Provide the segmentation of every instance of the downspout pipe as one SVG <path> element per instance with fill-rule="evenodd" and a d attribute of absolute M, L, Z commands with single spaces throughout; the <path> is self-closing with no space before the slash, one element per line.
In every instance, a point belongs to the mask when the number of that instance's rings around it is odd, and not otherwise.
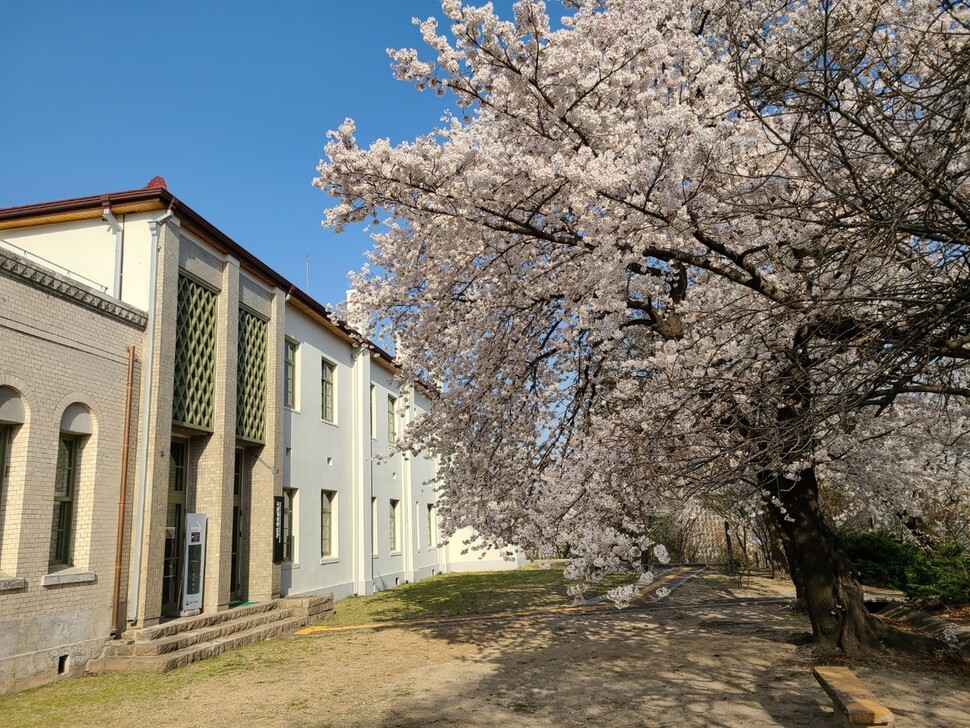
<path fill-rule="evenodd" d="M 136 519 L 133 540 L 134 551 L 132 562 L 135 571 L 130 593 L 127 621 L 131 624 L 136 623 L 140 596 L 140 574 L 142 567 L 142 550 L 145 514 L 145 505 L 148 487 L 149 431 L 151 417 L 152 381 L 152 372 L 154 357 L 154 345 L 156 330 L 156 302 L 157 286 L 156 282 L 159 250 L 159 231 L 163 223 L 173 216 L 172 208 L 155 220 L 149 221 L 151 236 L 148 309 L 145 358 L 142 369 L 142 397 L 140 410 L 141 428 L 138 452 L 137 497 L 135 508 Z"/>
<path fill-rule="evenodd" d="M 131 427 L 131 418 L 133 395 L 133 385 L 135 358 L 135 346 L 131 345 L 128 349 L 128 363 L 122 450 L 121 457 L 121 474 L 118 505 L 118 519 L 116 539 L 115 569 L 114 574 L 111 627 L 111 634 L 112 638 L 118 638 L 123 630 L 123 625 L 119 624 L 121 591 L 123 553 L 128 480 Z"/>
<path fill-rule="evenodd" d="M 114 274 L 112 295 L 120 301 L 122 294 L 123 261 L 124 249 L 124 229 L 115 216 L 109 207 L 105 206 L 102 212 L 102 217 L 108 224 L 115 236 Z"/>

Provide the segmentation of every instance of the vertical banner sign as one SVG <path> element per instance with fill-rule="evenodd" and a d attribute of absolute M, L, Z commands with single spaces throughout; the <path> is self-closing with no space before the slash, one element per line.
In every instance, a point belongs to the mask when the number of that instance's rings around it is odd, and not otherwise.
<path fill-rule="evenodd" d="M 185 561 L 183 589 L 183 612 L 197 612 L 202 610 L 206 533 L 206 514 L 186 513 Z"/>
<path fill-rule="evenodd" d="M 283 514 L 284 500 L 282 496 L 274 496 L 274 505 L 273 526 L 274 530 L 273 541 L 273 563 L 280 564 L 283 560 Z"/>

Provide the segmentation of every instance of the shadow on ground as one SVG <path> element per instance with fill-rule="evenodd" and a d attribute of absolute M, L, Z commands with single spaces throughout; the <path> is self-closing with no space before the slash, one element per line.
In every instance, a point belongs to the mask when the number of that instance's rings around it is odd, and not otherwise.
<path fill-rule="evenodd" d="M 442 626 L 426 630 L 433 638 L 478 648 L 455 675 L 462 678 L 436 686 L 427 697 L 410 696 L 384 715 L 384 726 L 497 726 L 501 725 L 570 726 L 607 724 L 626 726 L 701 726 L 734 727 L 835 725 L 830 705 L 811 675 L 813 651 L 803 645 L 808 622 L 784 606 L 761 604 L 560 617 Z M 877 695 L 911 726 L 970 726 L 970 682 L 965 675 L 943 681 L 886 670 L 868 676 Z"/>

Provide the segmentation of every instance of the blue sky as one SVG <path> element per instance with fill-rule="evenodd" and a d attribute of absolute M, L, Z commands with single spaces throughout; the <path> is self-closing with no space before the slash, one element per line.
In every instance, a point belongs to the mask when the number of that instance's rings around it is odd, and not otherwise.
<path fill-rule="evenodd" d="M 385 136 L 397 143 L 431 130 L 448 102 L 392 78 L 387 47 L 424 47 L 412 17 L 442 16 L 437 0 L 168 0 L 160 4 L 119 0 L 0 0 L 0 25 L 5 28 L 0 49 L 0 208 L 143 187 L 154 175 L 164 176 L 172 193 L 298 286 L 306 287 L 306 253 L 310 255 L 309 293 L 324 303 L 337 303 L 345 296 L 347 270 L 359 268 L 370 242 L 361 229 L 336 235 L 319 225 L 330 199 L 311 185 L 329 131 L 351 116 L 357 123 L 360 144 Z M 507 16 L 512 0 L 496 2 Z"/>

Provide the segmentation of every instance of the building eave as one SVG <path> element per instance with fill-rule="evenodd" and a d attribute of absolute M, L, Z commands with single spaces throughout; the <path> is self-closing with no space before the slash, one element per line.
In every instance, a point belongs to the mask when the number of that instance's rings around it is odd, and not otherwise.
<path fill-rule="evenodd" d="M 395 374 L 399 371 L 392 356 L 377 344 L 368 340 L 343 321 L 334 317 L 325 307 L 240 245 L 197 212 L 163 187 L 147 187 L 142 189 L 67 199 L 0 209 L 0 230 L 29 227 L 101 218 L 104 209 L 108 209 L 116 215 L 130 213 L 171 210 L 180 222 L 181 226 L 223 254 L 227 254 L 239 261 L 241 269 L 270 287 L 277 288 L 287 293 L 287 303 L 347 343 L 356 346 L 363 346 L 369 350 L 373 361 Z"/>

